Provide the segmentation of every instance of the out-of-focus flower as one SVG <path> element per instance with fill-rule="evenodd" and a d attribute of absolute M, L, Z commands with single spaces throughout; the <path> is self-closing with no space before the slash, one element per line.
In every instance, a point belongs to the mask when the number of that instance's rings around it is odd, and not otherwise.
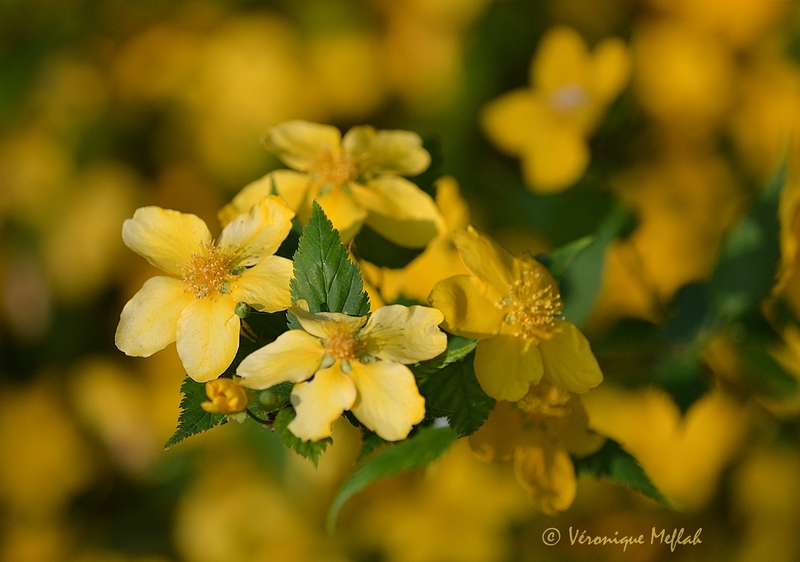
<path fill-rule="evenodd" d="M 243 301 L 257 309 L 272 312 L 288 308 L 291 302 L 289 286 L 293 267 L 290 260 L 273 255 L 289 232 L 294 214 L 279 197 L 271 196 L 265 198 L 247 213 L 239 216 L 224 228 L 218 241 L 213 242 L 206 224 L 196 216 L 154 207 L 139 208 L 123 225 L 123 239 L 126 245 L 158 268 L 179 278 L 159 276 L 151 278 L 123 309 L 116 335 L 117 347 L 128 355 L 149 356 L 177 340 L 177 350 L 187 374 L 200 383 L 218 377 L 231 363 L 238 349 L 240 321 L 235 312 L 236 304 Z"/>
<path fill-rule="evenodd" d="M 226 378 L 219 378 L 206 383 L 205 388 L 209 401 L 201 403 L 201 408 L 207 412 L 218 414 L 233 414 L 241 412 L 247 407 L 248 399 L 245 389 L 232 379 Z"/>
<path fill-rule="evenodd" d="M 392 305 L 378 309 L 368 318 L 335 313 L 310 313 L 295 306 L 291 310 L 305 330 L 290 330 L 244 359 L 236 371 L 243 379 L 241 384 L 249 388 L 264 389 L 286 381 L 295 383 L 291 399 L 297 415 L 287 428 L 302 440 L 318 441 L 331 435 L 333 423 L 345 410 L 350 410 L 367 427 L 383 438 L 391 441 L 405 439 L 413 425 L 422 421 L 425 412 L 424 399 L 419 392 L 413 375 L 406 365 L 435 357 L 446 349 L 446 336 L 437 328 L 443 317 L 438 310 L 419 306 Z"/>
<path fill-rule="evenodd" d="M 562 303 L 555 279 L 543 265 L 528 256 L 515 258 L 491 240 L 470 227 L 453 232 L 453 240 L 466 267 L 471 274 L 452 277 L 437 284 L 431 293 L 430 303 L 444 313 L 445 321 L 443 328 L 452 333 L 478 340 L 474 366 L 476 376 L 486 394 L 500 400 L 518 401 L 527 394 L 531 385 L 537 384 L 543 377 L 569 392 L 582 393 L 599 384 L 603 377 L 588 342 L 578 328 L 560 317 Z"/>
<path fill-rule="evenodd" d="M 522 399 L 515 403 L 502 401 L 498 403 L 486 423 L 468 439 L 473 450 L 481 460 L 488 462 L 506 461 L 513 460 L 516 478 L 522 487 L 528 491 L 531 502 L 545 513 L 551 515 L 569 508 L 573 503 L 577 489 L 576 473 L 570 455 L 585 456 L 597 451 L 604 444 L 605 438 L 588 430 L 588 417 L 578 397 L 544 381 L 532 387 Z"/>
<path fill-rule="evenodd" d="M 609 104 L 627 84 L 630 71 L 629 55 L 625 44 L 617 38 L 605 39 L 590 53 L 584 40 L 576 31 L 566 27 L 555 27 L 542 38 L 530 70 L 531 87 L 512 91 L 490 102 L 483 111 L 481 121 L 487 135 L 501 150 L 520 157 L 524 180 L 533 192 L 548 193 L 562 191 L 577 181 L 585 171 L 590 159 L 587 137 L 593 132 Z"/>
<path fill-rule="evenodd" d="M 468 273 L 452 241 L 452 232 L 458 228 L 465 228 L 469 223 L 469 211 L 465 202 L 460 196 L 457 182 L 453 177 L 448 176 L 439 179 L 435 184 L 436 190 L 436 203 L 443 217 L 444 226 L 438 236 L 432 240 L 423 252 L 404 268 L 398 270 L 386 268 L 378 268 L 368 263 L 362 264 L 362 270 L 378 287 L 383 298 L 390 302 L 395 301 L 400 295 L 425 302 L 435 283 L 451 276 Z"/>
<path fill-rule="evenodd" d="M 404 247 L 423 247 L 438 234 L 441 217 L 431 197 L 401 175 L 418 175 L 430 165 L 430 154 L 422 147 L 422 140 L 416 133 L 404 131 L 377 131 L 370 126 L 353 127 L 342 137 L 338 128 L 302 121 L 288 121 L 270 130 L 266 138 L 267 147 L 293 170 L 277 170 L 248 185 L 219 214 L 223 223 L 247 209 L 275 189 L 298 214 L 299 219 L 305 223 L 310 213 L 312 201 L 317 200 L 345 242 L 351 241 L 364 223 L 386 238 Z"/>

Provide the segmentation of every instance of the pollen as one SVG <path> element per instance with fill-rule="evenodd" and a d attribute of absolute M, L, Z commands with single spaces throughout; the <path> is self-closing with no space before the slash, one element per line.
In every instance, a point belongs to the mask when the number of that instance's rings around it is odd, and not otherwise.
<path fill-rule="evenodd" d="M 357 359 L 364 346 L 363 342 L 358 341 L 354 334 L 343 328 L 337 328 L 323 343 L 328 354 L 338 359 L 344 360 Z"/>
<path fill-rule="evenodd" d="M 320 152 L 315 161 L 314 168 L 318 175 L 321 184 L 336 187 L 342 186 L 356 179 L 358 175 L 358 163 L 356 158 L 349 154 L 345 153 L 335 152 L 327 146 Z"/>
<path fill-rule="evenodd" d="M 528 393 L 516 403 L 517 408 L 528 414 L 541 417 L 549 417 L 562 418 L 567 416 L 571 413 L 571 409 L 568 405 L 571 397 L 569 393 L 559 387 L 543 381 L 539 384 L 532 387 Z"/>
<path fill-rule="evenodd" d="M 521 276 L 510 285 L 509 296 L 499 302 L 497 306 L 507 311 L 504 318 L 506 323 L 515 328 L 514 336 L 539 340 L 550 338 L 555 324 L 554 319 L 560 316 L 563 306 L 560 296 L 556 289 L 544 276 L 540 271 L 532 269 L 524 269 Z"/>
<path fill-rule="evenodd" d="M 234 276 L 232 262 L 233 256 L 226 253 L 212 242 L 208 242 L 202 252 L 193 253 L 190 260 L 183 267 L 183 278 L 185 290 L 191 293 L 197 298 L 205 298 L 216 295 L 230 293 L 230 280 Z"/>

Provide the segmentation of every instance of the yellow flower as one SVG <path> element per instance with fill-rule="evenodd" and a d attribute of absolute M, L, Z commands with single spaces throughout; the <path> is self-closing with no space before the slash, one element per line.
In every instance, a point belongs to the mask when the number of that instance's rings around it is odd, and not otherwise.
<path fill-rule="evenodd" d="M 431 197 L 400 175 L 418 175 L 430 165 L 430 155 L 422 146 L 422 140 L 417 134 L 405 131 L 377 131 L 369 126 L 352 127 L 343 137 L 337 128 L 303 121 L 288 121 L 268 131 L 265 144 L 292 170 L 277 170 L 246 186 L 220 213 L 220 220 L 226 222 L 272 192 L 273 186 L 304 223 L 309 217 L 312 201 L 317 200 L 345 242 L 350 242 L 364 223 L 396 244 L 406 247 L 423 247 L 438 233 L 441 217 Z"/>
<path fill-rule="evenodd" d="M 290 330 L 243 360 L 236 373 L 243 378 L 241 384 L 249 388 L 264 389 L 285 381 L 295 383 L 291 399 L 297 415 L 288 427 L 294 435 L 304 440 L 318 441 L 331 435 L 333 423 L 345 410 L 349 410 L 367 427 L 383 438 L 391 441 L 405 439 L 414 424 L 421 422 L 425 414 L 424 399 L 419 393 L 413 374 L 405 365 L 432 358 L 446 349 L 446 336 L 437 327 L 443 318 L 441 312 L 427 307 L 392 305 L 378 309 L 369 317 L 355 317 L 337 313 L 310 313 L 296 306 L 291 309 L 305 330 Z"/>
<path fill-rule="evenodd" d="M 142 288 L 124 307 L 116 334 L 116 346 L 130 356 L 149 356 L 176 340 L 178 354 L 188 375 L 200 383 L 219 377 L 232 362 L 238 349 L 240 322 L 235 313 L 236 304 L 242 301 L 261 311 L 272 312 L 285 309 L 291 304 L 289 284 L 292 274 L 292 262 L 274 254 L 290 230 L 293 213 L 280 198 L 272 196 L 264 199 L 245 214 L 239 216 L 224 228 L 218 240 L 214 242 L 205 223 L 194 215 L 153 207 L 140 208 L 123 224 L 123 239 L 126 245 L 151 263 L 174 277 L 159 276 L 149 279 Z"/>
<path fill-rule="evenodd" d="M 220 378 L 207 382 L 205 386 L 206 393 L 210 401 L 201 403 L 202 409 L 209 413 L 222 414 L 233 414 L 244 411 L 248 403 L 248 398 L 245 389 L 232 379 L 228 378 Z"/>
<path fill-rule="evenodd" d="M 459 275 L 440 282 L 434 288 L 429 299 L 432 305 L 443 312 L 445 318 L 444 329 L 454 334 L 478 340 L 474 364 L 476 376 L 484 391 L 493 398 L 512 401 L 520 400 L 543 377 L 569 392 L 582 393 L 599 384 L 603 377 L 588 342 L 578 328 L 560 317 L 562 305 L 556 281 L 545 267 L 531 257 L 514 258 L 504 249 L 472 228 L 454 231 L 453 240 L 470 275 Z"/>
<path fill-rule="evenodd" d="M 603 445 L 605 438 L 588 430 L 588 416 L 577 397 L 552 384 L 543 382 L 535 386 L 519 401 L 514 404 L 505 401 L 499 402 L 487 421 L 478 431 L 469 438 L 470 444 L 477 456 L 487 462 L 513 460 L 515 474 L 520 485 L 528 491 L 531 502 L 545 513 L 553 515 L 570 507 L 575 497 L 577 486 L 575 471 L 570 455 L 585 456 L 594 453 Z"/>
<path fill-rule="evenodd" d="M 629 54 L 624 43 L 615 37 L 601 41 L 590 54 L 583 38 L 573 29 L 559 26 L 552 29 L 542 39 L 530 69 L 531 87 L 514 90 L 490 102 L 482 113 L 482 125 L 488 137 L 502 150 L 522 159 L 522 171 L 526 183 L 534 192 L 549 193 L 561 191 L 573 184 L 584 174 L 590 158 L 587 137 L 595 128 L 608 105 L 626 85 L 630 72 Z"/>

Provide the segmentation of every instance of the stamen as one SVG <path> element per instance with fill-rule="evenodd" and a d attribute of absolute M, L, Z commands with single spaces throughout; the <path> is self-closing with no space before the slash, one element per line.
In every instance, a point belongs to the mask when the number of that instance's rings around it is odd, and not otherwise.
<path fill-rule="evenodd" d="M 548 282 L 539 270 L 524 269 L 520 278 L 516 279 L 509 287 L 509 295 L 496 303 L 497 307 L 507 311 L 504 317 L 504 322 L 518 329 L 512 334 L 516 337 L 523 337 L 529 339 L 548 339 L 551 335 L 555 324 L 554 320 L 560 315 L 563 305 L 556 287 Z"/>
<path fill-rule="evenodd" d="M 358 165 L 356 159 L 348 153 L 336 153 L 330 147 L 325 147 L 319 154 L 315 160 L 313 168 L 317 172 L 320 184 L 329 190 L 334 188 L 343 186 L 357 178 L 358 174 Z"/>
<path fill-rule="evenodd" d="M 357 340 L 354 334 L 349 331 L 345 326 L 338 326 L 334 333 L 323 341 L 326 350 L 329 355 L 342 360 L 359 359 L 364 345 L 364 343 Z"/>
<path fill-rule="evenodd" d="M 197 298 L 205 298 L 210 296 L 230 293 L 230 276 L 237 276 L 231 272 L 235 268 L 231 266 L 233 255 L 224 252 L 212 242 L 207 242 L 205 246 L 205 251 L 201 253 L 193 253 L 190 260 L 183 267 L 183 278 L 185 290 L 191 293 Z"/>

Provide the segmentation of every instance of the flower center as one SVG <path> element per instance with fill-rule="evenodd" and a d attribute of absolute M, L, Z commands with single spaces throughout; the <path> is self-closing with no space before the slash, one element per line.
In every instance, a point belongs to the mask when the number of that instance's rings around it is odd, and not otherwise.
<path fill-rule="evenodd" d="M 363 342 L 358 341 L 350 331 L 343 327 L 335 330 L 329 337 L 324 340 L 324 345 L 328 355 L 332 356 L 338 359 L 345 360 L 356 359 L 359 355 L 364 346 Z"/>
<path fill-rule="evenodd" d="M 532 386 L 529 392 L 521 399 L 516 404 L 517 408 L 528 414 L 540 416 L 563 418 L 571 413 L 571 409 L 568 405 L 571 397 L 569 393 L 557 386 L 556 386 L 543 381 L 537 385 Z"/>
<path fill-rule="evenodd" d="M 314 167 L 323 186 L 338 187 L 346 184 L 356 179 L 358 172 L 358 167 L 356 159 L 350 154 L 337 152 L 326 146 L 315 159 Z"/>
<path fill-rule="evenodd" d="M 589 95 L 585 88 L 578 84 L 572 83 L 561 87 L 553 92 L 550 96 L 550 102 L 553 108 L 558 112 L 562 114 L 568 113 L 574 109 L 588 103 L 589 99 Z"/>
<path fill-rule="evenodd" d="M 513 336 L 539 340 L 550 338 L 555 324 L 554 319 L 560 315 L 563 305 L 558 293 L 551 284 L 547 283 L 540 271 L 527 269 L 522 272 L 521 277 L 514 281 L 510 286 L 509 296 L 498 303 L 498 307 L 508 309 L 504 319 L 506 323 L 516 328 Z"/>
<path fill-rule="evenodd" d="M 192 293 L 197 298 L 205 298 L 214 294 L 230 294 L 230 277 L 240 274 L 237 267 L 232 265 L 233 256 L 224 252 L 212 242 L 207 242 L 203 252 L 193 253 L 190 260 L 183 267 L 183 278 L 185 290 Z"/>

